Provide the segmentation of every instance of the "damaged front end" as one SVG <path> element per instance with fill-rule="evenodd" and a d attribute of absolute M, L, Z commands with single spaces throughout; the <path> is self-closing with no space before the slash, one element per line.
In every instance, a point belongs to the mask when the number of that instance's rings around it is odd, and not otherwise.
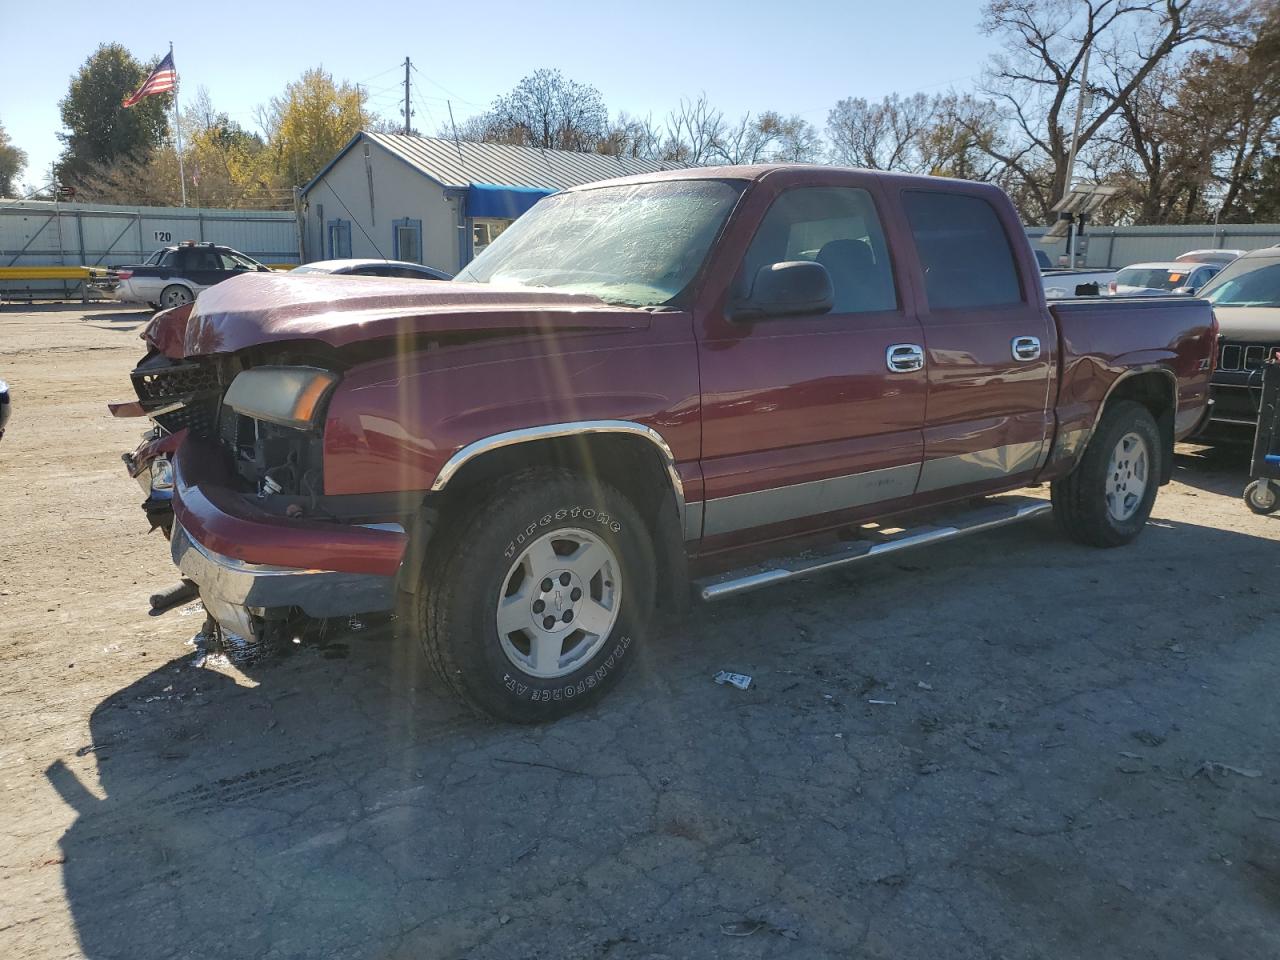
<path fill-rule="evenodd" d="M 172 558 L 184 577 L 196 584 L 205 607 L 223 634 L 258 640 L 274 625 L 299 615 L 320 619 L 391 609 L 396 575 L 407 539 L 400 524 L 363 524 L 360 512 L 379 509 L 362 503 L 348 510 L 324 497 L 323 419 L 326 402 L 341 378 L 330 358 L 309 357 L 302 348 L 245 349 L 238 353 L 182 356 L 182 338 L 173 332 L 190 314 L 189 307 L 158 315 L 144 335 L 151 350 L 130 375 L 138 400 L 109 405 L 115 417 L 148 416 L 153 425 L 137 449 L 124 457 L 128 472 L 147 492 L 143 507 L 153 528 L 160 528 L 170 540 Z"/>

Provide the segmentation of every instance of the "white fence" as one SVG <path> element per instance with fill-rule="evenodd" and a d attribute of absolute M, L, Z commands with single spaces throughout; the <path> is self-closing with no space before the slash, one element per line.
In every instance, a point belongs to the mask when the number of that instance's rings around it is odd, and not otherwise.
<path fill-rule="evenodd" d="M 294 211 L 280 211 L 124 206 L 38 201 L 0 201 L 0 267 L 74 266 L 107 267 L 139 262 L 159 247 L 187 240 L 225 244 L 265 263 L 298 263 L 298 229 Z M 20 282 L 35 296 L 79 295 L 78 284 L 72 281 L 31 281 Z"/>
<path fill-rule="evenodd" d="M 300 262 L 298 224 L 293 211 L 142 207 L 32 201 L 0 201 L 0 267 L 75 266 L 106 267 L 139 262 L 159 247 L 185 240 L 225 244 L 267 264 Z M 1201 248 L 1254 248 L 1280 244 L 1280 224 L 1118 227 L 1089 226 L 1083 265 L 1118 268 L 1136 262 L 1169 259 L 1187 250 Z M 81 295 L 80 285 L 73 280 L 19 280 L 27 294 L 41 297 Z M 1040 245 L 1046 227 L 1027 227 L 1028 237 L 1055 259 L 1065 252 L 1065 241 Z M 7 279 L 4 284 L 13 293 L 15 282 Z"/>
<path fill-rule="evenodd" d="M 1134 263 L 1169 260 L 1184 252 L 1197 249 L 1252 249 L 1280 244 L 1280 224 L 1227 224 L 1219 225 L 1114 227 L 1086 226 L 1087 244 L 1082 262 L 1087 267 L 1120 268 Z M 1027 227 L 1027 233 L 1033 244 L 1046 251 L 1056 264 L 1059 255 L 1065 255 L 1065 239 L 1042 245 L 1039 239 L 1047 230 L 1043 227 Z"/>

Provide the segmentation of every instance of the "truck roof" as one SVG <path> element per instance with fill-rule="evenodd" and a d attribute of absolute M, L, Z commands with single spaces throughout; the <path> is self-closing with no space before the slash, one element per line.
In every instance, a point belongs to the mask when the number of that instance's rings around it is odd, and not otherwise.
<path fill-rule="evenodd" d="M 657 171 L 574 186 L 562 192 L 577 192 L 612 186 L 679 180 L 726 180 L 757 181 L 767 177 L 802 180 L 815 176 L 830 176 L 851 175 L 858 178 L 875 178 L 887 184 L 900 186 L 965 188 L 965 192 L 994 192 L 1004 196 L 1003 192 L 992 184 L 954 178 L 909 174 L 861 168 L 798 163 L 774 164 L 728 165 L 684 168 L 672 170 Z"/>

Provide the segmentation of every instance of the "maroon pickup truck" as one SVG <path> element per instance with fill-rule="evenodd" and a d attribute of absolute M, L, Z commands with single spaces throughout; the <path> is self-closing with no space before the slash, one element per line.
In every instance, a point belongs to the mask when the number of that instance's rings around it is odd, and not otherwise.
<path fill-rule="evenodd" d="M 463 700 L 514 722 L 553 718 L 592 701 L 615 682 L 661 612 L 738 592 L 1053 511 L 1066 535 L 1093 546 L 1119 546 L 1138 535 L 1172 469 L 1173 441 L 1194 431 L 1206 414 L 1216 325 L 1208 303 L 1191 299 L 1074 300 L 1047 307 L 1034 257 L 1008 198 L 991 185 L 812 166 L 752 166 L 666 172 L 572 189 L 542 200 L 450 283 L 270 274 L 238 276 L 155 318 L 144 334 L 150 351 L 131 376 L 139 399 L 112 407 L 117 415 L 150 416 L 157 425 L 127 463 L 149 492 L 146 508 L 221 631 L 261 639 L 306 619 L 399 609 L 399 626 L 423 642 L 431 664 Z M 1000 495 L 1049 481 L 1052 500 Z"/>

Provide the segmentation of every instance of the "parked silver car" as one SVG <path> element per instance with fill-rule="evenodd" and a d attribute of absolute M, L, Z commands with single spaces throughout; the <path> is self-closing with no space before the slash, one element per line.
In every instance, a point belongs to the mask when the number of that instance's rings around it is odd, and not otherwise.
<path fill-rule="evenodd" d="M 337 260 L 318 261 L 302 265 L 293 269 L 290 273 L 318 273 L 386 277 L 397 277 L 441 281 L 453 279 L 448 273 L 416 263 L 404 261 L 371 259 L 335 259 Z"/>
<path fill-rule="evenodd" d="M 1106 290 L 1109 295 L 1126 297 L 1145 296 L 1192 295 L 1222 269 L 1222 264 L 1171 261 L 1133 264 L 1118 271 Z"/>

